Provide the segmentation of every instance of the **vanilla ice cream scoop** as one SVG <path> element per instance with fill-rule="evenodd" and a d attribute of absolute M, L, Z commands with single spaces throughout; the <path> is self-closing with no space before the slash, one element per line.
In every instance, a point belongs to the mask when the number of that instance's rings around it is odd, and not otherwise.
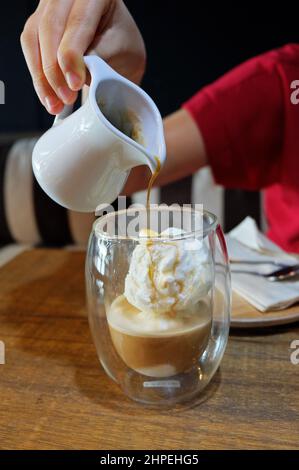
<path fill-rule="evenodd" d="M 144 312 L 151 312 L 164 313 L 175 310 L 176 311 L 189 309 L 208 293 L 212 285 L 213 271 L 211 259 L 207 249 L 200 240 L 174 240 L 165 238 L 160 241 L 147 239 L 140 242 L 133 252 L 129 269 L 125 282 L 125 290 L 124 294 L 130 304 Z M 161 233 L 162 237 L 181 235 L 183 231 L 176 229 L 169 229 Z"/>

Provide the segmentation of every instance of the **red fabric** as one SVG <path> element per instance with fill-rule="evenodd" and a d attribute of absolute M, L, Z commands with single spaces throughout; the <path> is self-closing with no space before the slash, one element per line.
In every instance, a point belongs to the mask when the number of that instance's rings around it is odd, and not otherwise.
<path fill-rule="evenodd" d="M 281 48 L 258 56 L 237 67 L 212 84 L 204 88 L 183 105 L 191 114 L 198 125 L 203 136 L 208 156 L 216 182 L 230 188 L 240 188 L 254 190 L 265 188 L 265 209 L 269 227 L 268 236 L 285 250 L 299 253 L 299 104 L 291 104 L 291 92 L 299 100 L 299 92 L 291 88 L 291 83 L 299 78 L 299 44 L 291 44 Z"/>

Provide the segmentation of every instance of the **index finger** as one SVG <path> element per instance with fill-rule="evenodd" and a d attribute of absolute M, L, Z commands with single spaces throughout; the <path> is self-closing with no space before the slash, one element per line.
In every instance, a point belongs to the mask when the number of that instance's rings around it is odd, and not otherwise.
<path fill-rule="evenodd" d="M 64 74 L 69 87 L 73 90 L 77 91 L 82 88 L 86 80 L 86 71 L 83 56 L 92 42 L 98 28 L 103 20 L 115 3 L 107 0 L 76 0 L 69 15 L 65 31 L 58 50 L 58 60 L 60 67 Z"/>
<path fill-rule="evenodd" d="M 63 104 L 54 91 L 48 82 L 43 71 L 38 37 L 37 26 L 38 18 L 33 14 L 27 21 L 23 32 L 21 36 L 21 43 L 26 62 L 28 66 L 33 82 L 34 87 L 39 98 L 43 105 L 47 108 L 50 113 L 55 114 L 59 113 L 63 109 Z"/>

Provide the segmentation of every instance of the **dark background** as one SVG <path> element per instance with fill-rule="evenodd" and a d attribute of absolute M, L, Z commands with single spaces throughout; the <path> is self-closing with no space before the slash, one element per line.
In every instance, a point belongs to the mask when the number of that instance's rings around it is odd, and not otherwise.
<path fill-rule="evenodd" d="M 255 55 L 290 42 L 299 42 L 299 2 L 286 1 L 277 3 L 261 1 L 257 3 L 250 2 L 242 3 L 229 2 L 174 0 L 127 0 L 126 3 L 140 28 L 146 43 L 148 58 L 147 72 L 144 78 L 143 86 L 156 102 L 163 116 L 177 109 L 181 103 L 206 84 L 211 82 L 236 65 Z M 19 37 L 26 19 L 35 9 L 38 2 L 34 0 L 1 0 L 0 53 L 0 79 L 4 81 L 6 86 L 6 106 L 0 106 L 0 134 L 20 132 L 39 132 L 48 128 L 53 123 L 53 117 L 47 114 L 35 95 L 20 47 Z M 246 215 L 252 215 L 259 223 L 260 217 L 260 194 L 234 190 L 225 190 L 225 230 L 229 230 Z M 169 204 L 190 202 L 191 177 L 163 188 L 161 192 L 161 201 Z"/>
<path fill-rule="evenodd" d="M 212 81 L 237 64 L 259 53 L 282 45 L 286 43 L 299 41 L 299 2 L 265 2 L 240 4 L 227 2 L 211 2 L 180 0 L 127 0 L 126 3 L 137 22 L 145 39 L 148 55 L 148 65 L 143 85 L 153 98 L 164 115 L 178 108 L 183 101 L 204 85 Z M 19 37 L 26 19 L 35 9 L 38 2 L 34 0 L 1 0 L 0 52 L 0 79 L 4 81 L 6 86 L 6 105 L 0 108 L 0 132 L 14 132 L 33 131 L 45 129 L 51 124 L 53 118 L 47 114 L 36 98 L 20 47 Z"/>

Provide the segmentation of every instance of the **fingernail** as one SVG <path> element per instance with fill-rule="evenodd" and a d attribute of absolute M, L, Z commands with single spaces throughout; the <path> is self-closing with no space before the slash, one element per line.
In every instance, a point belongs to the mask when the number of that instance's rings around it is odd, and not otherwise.
<path fill-rule="evenodd" d="M 66 104 L 70 104 L 72 101 L 74 97 L 74 92 L 70 90 L 67 86 L 60 86 L 57 91 L 59 96 L 64 103 Z"/>
<path fill-rule="evenodd" d="M 66 75 L 66 80 L 69 87 L 74 91 L 79 91 L 81 88 L 83 84 L 82 82 L 82 78 L 80 76 L 73 72 L 67 72 Z"/>
<path fill-rule="evenodd" d="M 53 112 L 61 102 L 55 97 L 50 95 L 46 97 L 45 100 L 46 107 L 49 112 Z"/>

